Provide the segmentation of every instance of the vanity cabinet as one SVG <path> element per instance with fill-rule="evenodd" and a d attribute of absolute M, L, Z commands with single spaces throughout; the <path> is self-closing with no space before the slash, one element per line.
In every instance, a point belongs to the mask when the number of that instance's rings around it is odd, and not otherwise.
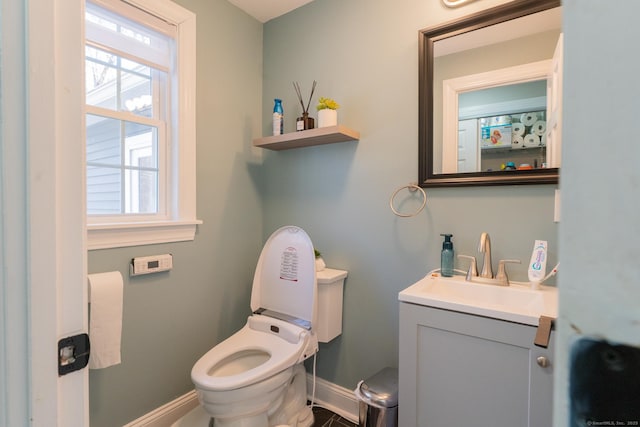
<path fill-rule="evenodd" d="M 537 328 L 533 326 L 408 303 L 400 302 L 399 369 L 399 425 L 403 427 L 437 427 L 460 426 L 499 427 L 548 427 L 552 425 L 553 381 L 553 330 L 548 348 L 537 347 L 533 344 Z"/>

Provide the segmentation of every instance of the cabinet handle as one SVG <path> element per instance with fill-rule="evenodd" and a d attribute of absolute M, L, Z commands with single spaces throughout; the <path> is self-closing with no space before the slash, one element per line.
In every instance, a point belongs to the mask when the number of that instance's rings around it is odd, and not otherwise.
<path fill-rule="evenodd" d="M 543 368 L 545 368 L 549 366 L 550 364 L 549 360 L 546 357 L 542 356 L 538 356 L 536 360 L 538 365 Z"/>

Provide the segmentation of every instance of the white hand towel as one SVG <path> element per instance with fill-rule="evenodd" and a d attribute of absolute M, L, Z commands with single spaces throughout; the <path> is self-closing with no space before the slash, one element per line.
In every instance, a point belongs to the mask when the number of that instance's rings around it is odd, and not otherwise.
<path fill-rule="evenodd" d="M 89 369 L 95 369 L 104 368 L 121 363 L 121 343 L 123 300 L 123 278 L 119 271 L 93 274 L 88 275 L 90 307 L 89 332 L 91 348 L 89 363 Z"/>

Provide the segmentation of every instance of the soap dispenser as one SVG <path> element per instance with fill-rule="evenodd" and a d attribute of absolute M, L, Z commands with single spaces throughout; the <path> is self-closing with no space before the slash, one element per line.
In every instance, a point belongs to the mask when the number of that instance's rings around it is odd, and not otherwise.
<path fill-rule="evenodd" d="M 453 236 L 452 234 L 441 234 L 441 236 L 444 236 L 444 241 L 442 246 L 441 259 L 441 275 L 444 277 L 452 277 L 453 275 L 454 253 L 453 244 L 451 240 Z"/>

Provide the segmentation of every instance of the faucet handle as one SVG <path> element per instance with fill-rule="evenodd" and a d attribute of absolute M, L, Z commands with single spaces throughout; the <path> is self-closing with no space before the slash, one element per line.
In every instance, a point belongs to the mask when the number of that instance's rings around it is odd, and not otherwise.
<path fill-rule="evenodd" d="M 521 264 L 521 261 L 517 259 L 508 259 L 504 260 L 500 260 L 499 262 L 498 271 L 495 277 L 495 279 L 499 281 L 502 285 L 508 286 L 509 284 L 508 276 L 507 276 L 505 264 L 508 263 L 514 263 Z"/>
<path fill-rule="evenodd" d="M 491 250 L 491 240 L 487 232 L 482 232 L 478 246 L 478 251 L 484 254 L 483 266 L 480 275 L 481 277 L 490 279 L 494 278 L 492 267 Z"/>
<path fill-rule="evenodd" d="M 472 256 L 462 255 L 458 255 L 458 258 L 463 258 L 468 259 L 470 260 L 470 264 L 465 280 L 467 281 L 471 281 L 473 277 L 477 277 L 478 275 L 476 258 Z"/>

